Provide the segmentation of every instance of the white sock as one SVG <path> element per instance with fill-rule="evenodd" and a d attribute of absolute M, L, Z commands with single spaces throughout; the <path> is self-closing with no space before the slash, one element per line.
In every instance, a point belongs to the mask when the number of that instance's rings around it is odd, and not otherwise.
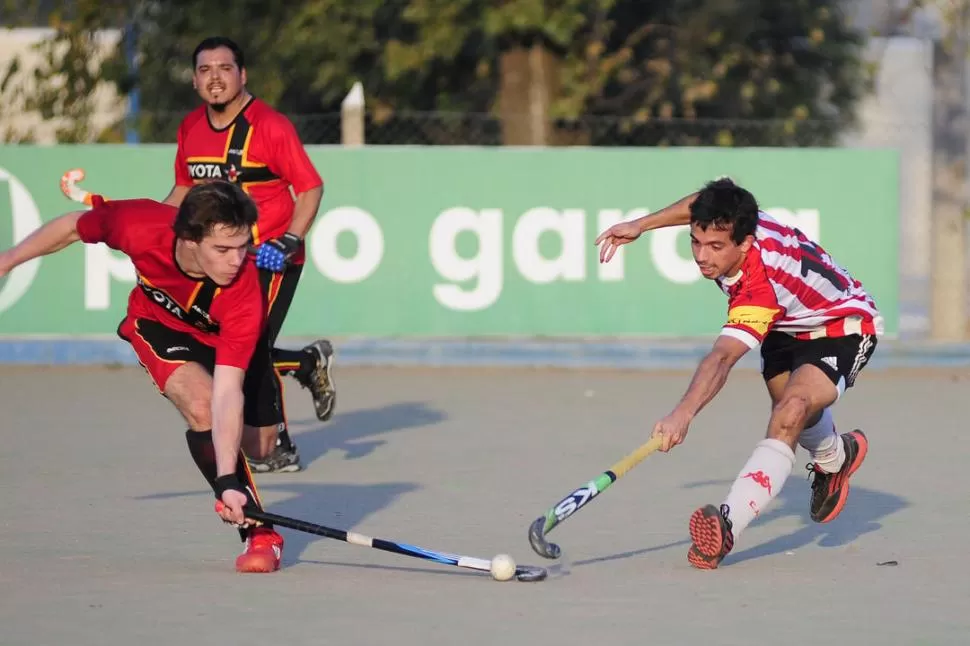
<path fill-rule="evenodd" d="M 836 473 L 843 465 L 845 458 L 844 444 L 836 431 L 830 408 L 826 408 L 820 419 L 814 426 L 804 429 L 799 436 L 799 444 L 809 452 L 813 461 L 824 471 L 828 473 Z"/>
<path fill-rule="evenodd" d="M 764 439 L 758 443 L 751 456 L 740 472 L 724 502 L 730 507 L 729 519 L 732 523 L 732 531 L 735 539 L 768 505 L 779 492 L 792 471 L 795 456 L 790 447 L 780 440 L 772 439 Z"/>

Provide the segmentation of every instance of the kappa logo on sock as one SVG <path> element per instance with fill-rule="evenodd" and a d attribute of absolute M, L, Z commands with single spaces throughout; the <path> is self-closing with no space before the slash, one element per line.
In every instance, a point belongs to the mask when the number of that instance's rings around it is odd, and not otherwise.
<path fill-rule="evenodd" d="M 770 495 L 772 491 L 772 485 L 769 476 L 762 471 L 758 470 L 744 475 L 743 478 L 750 478 L 759 485 L 767 490 Z"/>

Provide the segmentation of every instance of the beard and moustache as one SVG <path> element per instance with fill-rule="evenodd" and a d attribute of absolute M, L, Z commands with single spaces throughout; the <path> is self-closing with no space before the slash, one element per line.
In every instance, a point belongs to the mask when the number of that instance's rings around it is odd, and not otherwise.
<path fill-rule="evenodd" d="M 231 98 L 214 103 L 210 102 L 208 105 L 212 110 L 218 113 L 223 113 L 229 105 L 236 101 L 239 97 L 243 95 L 244 90 L 240 88 L 239 92 Z"/>
<path fill-rule="evenodd" d="M 238 98 L 239 94 L 229 100 L 216 103 L 209 103 L 209 107 L 214 111 L 219 113 L 223 113 L 227 109 L 228 105 Z"/>

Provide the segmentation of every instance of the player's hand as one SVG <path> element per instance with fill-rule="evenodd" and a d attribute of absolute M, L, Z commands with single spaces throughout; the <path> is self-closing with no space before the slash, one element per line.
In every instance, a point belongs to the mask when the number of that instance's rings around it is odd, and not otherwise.
<path fill-rule="evenodd" d="M 224 521 L 239 527 L 247 526 L 254 523 L 245 518 L 245 509 L 252 501 L 242 483 L 234 473 L 223 476 L 217 477 L 213 483 L 216 496 L 215 510 Z"/>
<path fill-rule="evenodd" d="M 634 241 L 639 238 L 642 232 L 638 224 L 631 222 L 623 222 L 612 226 L 597 237 L 594 244 L 598 246 L 603 243 L 600 249 L 600 263 L 606 263 L 611 259 L 619 247 Z"/>
<path fill-rule="evenodd" d="M 663 452 L 667 452 L 674 447 L 682 443 L 686 437 L 691 419 L 689 415 L 676 411 L 674 411 L 656 423 L 652 436 L 658 436 L 662 438 L 662 442 L 659 450 Z"/>
<path fill-rule="evenodd" d="M 281 236 L 268 241 L 258 247 L 256 258 L 256 266 L 260 269 L 269 270 L 275 272 L 282 272 L 291 258 L 299 249 L 301 241 L 299 237 L 290 233 L 286 233 Z"/>
<path fill-rule="evenodd" d="M 223 521 L 238 527 L 248 526 L 252 522 L 245 518 L 244 509 L 249 501 L 247 496 L 242 492 L 237 490 L 229 489 L 223 492 L 221 499 L 216 502 L 216 511 Z"/>

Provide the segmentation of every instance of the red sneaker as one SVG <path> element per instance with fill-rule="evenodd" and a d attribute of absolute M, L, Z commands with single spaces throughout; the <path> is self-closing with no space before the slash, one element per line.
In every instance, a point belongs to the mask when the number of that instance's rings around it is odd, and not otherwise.
<path fill-rule="evenodd" d="M 279 569 L 284 543 L 283 537 L 273 530 L 262 527 L 257 527 L 250 530 L 245 551 L 236 558 L 236 571 L 242 573 L 269 573 Z"/>
<path fill-rule="evenodd" d="M 725 503 L 719 506 L 707 505 L 696 510 L 691 517 L 689 524 L 689 532 L 692 540 L 692 544 L 688 552 L 688 562 L 697 569 L 716 569 L 725 556 L 733 549 L 734 541 L 731 522 L 728 517 L 729 509 Z"/>
<path fill-rule="evenodd" d="M 810 517 L 817 523 L 827 523 L 836 518 L 844 507 L 850 490 L 849 479 L 860 467 L 868 452 L 868 441 L 863 431 L 857 429 L 841 436 L 845 450 L 845 460 L 840 470 L 832 474 L 826 473 L 813 463 L 806 465 L 813 479 L 810 503 Z"/>

